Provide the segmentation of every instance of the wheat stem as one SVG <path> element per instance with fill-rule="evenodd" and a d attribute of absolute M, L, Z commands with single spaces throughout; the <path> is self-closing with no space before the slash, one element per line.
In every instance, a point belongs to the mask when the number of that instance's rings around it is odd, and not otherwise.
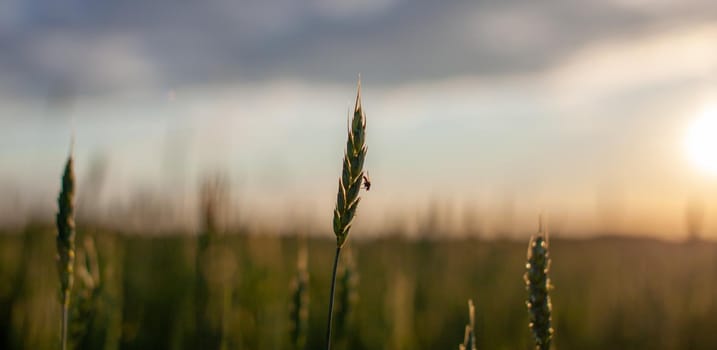
<path fill-rule="evenodd" d="M 307 245 L 305 240 L 302 236 L 297 256 L 297 272 L 292 284 L 292 303 L 290 313 L 290 318 L 292 325 L 290 334 L 292 343 L 295 350 L 303 350 L 306 346 L 309 317 L 309 276 L 307 267 L 308 263 L 308 258 Z"/>
<path fill-rule="evenodd" d="M 469 323 L 465 327 L 464 339 L 463 343 L 459 345 L 459 350 L 477 350 L 475 331 L 475 308 L 472 300 L 468 299 L 468 305 Z"/>
<path fill-rule="evenodd" d="M 347 347 L 348 337 L 352 321 L 353 311 L 357 297 L 357 286 L 358 276 L 355 265 L 352 249 L 349 245 L 340 256 L 337 274 L 336 301 L 335 299 L 336 308 L 336 312 L 333 323 L 335 342 L 343 348 Z"/>
<path fill-rule="evenodd" d="M 332 323 L 334 303 L 334 299 L 336 280 L 337 270 L 341 248 L 340 246 L 337 246 L 333 266 L 333 270 L 332 274 L 329 307 L 328 321 L 326 339 L 327 346 L 327 350 L 331 350 L 331 339 Z"/>
<path fill-rule="evenodd" d="M 62 350 L 66 350 L 67 348 L 68 318 L 69 305 L 62 304 L 61 327 L 61 348 Z"/>

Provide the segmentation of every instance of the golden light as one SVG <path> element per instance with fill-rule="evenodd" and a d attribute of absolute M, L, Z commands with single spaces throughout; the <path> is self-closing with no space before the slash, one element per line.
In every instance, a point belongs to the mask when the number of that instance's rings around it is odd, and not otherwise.
<path fill-rule="evenodd" d="M 717 176 L 717 105 L 713 105 L 704 109 L 700 115 L 690 124 L 686 137 L 686 151 L 691 162 L 702 170 Z"/>

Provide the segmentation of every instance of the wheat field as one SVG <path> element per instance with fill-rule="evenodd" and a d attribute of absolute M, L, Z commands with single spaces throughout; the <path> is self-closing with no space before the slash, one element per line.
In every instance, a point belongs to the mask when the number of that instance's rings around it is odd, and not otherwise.
<path fill-rule="evenodd" d="M 341 349 L 424 349 L 457 348 L 463 339 L 467 319 L 466 300 L 475 300 L 475 330 L 478 349 L 532 349 L 524 281 L 526 242 L 461 240 L 406 240 L 396 233 L 379 240 L 354 240 L 350 242 L 358 276 L 356 301 Z M 712 327 L 717 323 L 717 307 L 714 296 L 717 285 L 717 245 L 710 243 L 678 244 L 645 239 L 608 238 L 589 240 L 570 240 L 551 238 L 551 271 L 554 336 L 553 346 L 557 349 L 715 349 L 717 337 Z M 191 349 L 196 335 L 194 316 L 194 251 L 196 240 L 189 236 L 145 237 L 95 229 L 78 229 L 78 242 L 91 233 L 95 237 L 103 283 L 94 323 L 89 326 L 83 349 Z M 259 235 L 238 231 L 222 235 L 219 242 L 237 257 L 230 298 L 222 304 L 228 349 L 291 349 L 291 282 L 297 271 L 296 261 L 300 239 L 289 231 L 283 236 Z M 36 226 L 23 231 L 0 234 L 0 347 L 7 349 L 50 349 L 56 346 L 59 333 L 53 228 Z M 324 347 L 326 306 L 334 239 L 309 238 L 307 242 L 310 299 L 306 349 Z"/>

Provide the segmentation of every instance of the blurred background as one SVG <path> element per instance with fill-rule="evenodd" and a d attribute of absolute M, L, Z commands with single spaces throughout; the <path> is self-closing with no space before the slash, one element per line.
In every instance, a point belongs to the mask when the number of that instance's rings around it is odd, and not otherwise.
<path fill-rule="evenodd" d="M 12 348 L 48 348 L 57 336 L 53 224 L 62 168 L 74 138 L 77 191 L 78 246 L 95 241 L 103 285 L 93 312 L 103 321 L 85 333 L 85 348 L 192 348 L 202 323 L 193 318 L 201 265 L 219 266 L 202 279 L 222 292 L 208 299 L 224 299 L 213 313 L 229 348 L 285 349 L 289 343 L 291 284 L 299 267 L 306 264 L 311 299 L 307 348 L 321 347 L 333 240 L 330 224 L 349 116 L 361 74 L 363 105 L 367 115 L 367 167 L 373 188 L 364 195 L 351 236 L 357 293 L 352 336 L 344 338 L 346 348 L 388 349 L 452 347 L 460 343 L 467 318 L 466 299 L 475 297 L 481 326 L 479 341 L 484 349 L 530 348 L 522 276 L 528 238 L 536 231 L 539 213 L 545 213 L 553 240 L 556 347 L 588 349 L 714 349 L 717 339 L 707 325 L 716 323 L 717 231 L 717 2 L 707 0 L 507 1 L 502 2 L 373 0 L 227 1 L 1 1 L 0 5 L 0 247 L 3 252 L 0 267 L 0 343 Z M 220 249 L 218 263 L 198 259 L 202 250 Z"/>

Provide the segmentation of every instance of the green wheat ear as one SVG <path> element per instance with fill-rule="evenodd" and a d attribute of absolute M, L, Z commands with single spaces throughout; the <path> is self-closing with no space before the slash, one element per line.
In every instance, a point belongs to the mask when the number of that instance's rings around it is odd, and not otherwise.
<path fill-rule="evenodd" d="M 326 349 L 331 350 L 331 333 L 337 270 L 341 250 L 348 237 L 353 220 L 360 200 L 359 193 L 362 187 L 364 177 L 363 166 L 367 151 L 365 143 L 366 133 L 366 119 L 361 104 L 361 87 L 359 78 L 354 114 L 349 126 L 345 153 L 342 168 L 342 174 L 339 181 L 336 204 L 333 214 L 333 230 L 336 236 L 336 252 L 334 258 L 329 305 L 329 312 L 326 337 Z"/>
<path fill-rule="evenodd" d="M 541 219 L 539 232 L 535 236 L 531 237 L 527 257 L 526 271 L 524 278 L 528 292 L 528 296 L 527 305 L 530 316 L 530 323 L 529 325 L 533 335 L 536 350 L 546 350 L 550 349 L 554 331 L 551 325 L 551 311 L 552 309 L 549 291 L 552 287 L 548 274 L 550 266 L 549 247 L 549 242 L 547 234 L 543 228 Z"/>
<path fill-rule="evenodd" d="M 61 349 L 66 349 L 67 345 L 67 337 L 68 315 L 70 300 L 70 295 L 73 283 L 73 275 L 75 255 L 75 231 L 74 210 L 75 178 L 73 168 L 73 159 L 71 154 L 67 161 L 62 178 L 62 187 L 58 199 L 58 212 L 56 216 L 57 236 L 56 235 L 57 258 L 57 264 L 60 283 L 60 301 L 62 308 Z"/>
<path fill-rule="evenodd" d="M 78 259 L 77 274 L 79 284 L 75 290 L 74 300 L 71 306 L 71 310 L 72 316 L 69 321 L 68 340 L 72 348 L 76 349 L 86 347 L 90 336 L 91 329 L 102 325 L 96 324 L 100 306 L 100 295 L 102 287 L 102 282 L 100 273 L 99 262 L 94 240 L 91 236 L 86 236 L 82 243 L 83 250 L 78 250 L 77 259 Z"/>
<path fill-rule="evenodd" d="M 359 193 L 363 183 L 363 166 L 367 151 L 365 143 L 366 133 L 366 119 L 361 104 L 361 88 L 359 82 L 353 118 L 348 131 L 348 137 L 344 157 L 341 177 L 339 181 L 336 205 L 333 217 L 333 229 L 337 239 L 337 246 L 342 247 L 348 236 L 360 199 Z"/>

